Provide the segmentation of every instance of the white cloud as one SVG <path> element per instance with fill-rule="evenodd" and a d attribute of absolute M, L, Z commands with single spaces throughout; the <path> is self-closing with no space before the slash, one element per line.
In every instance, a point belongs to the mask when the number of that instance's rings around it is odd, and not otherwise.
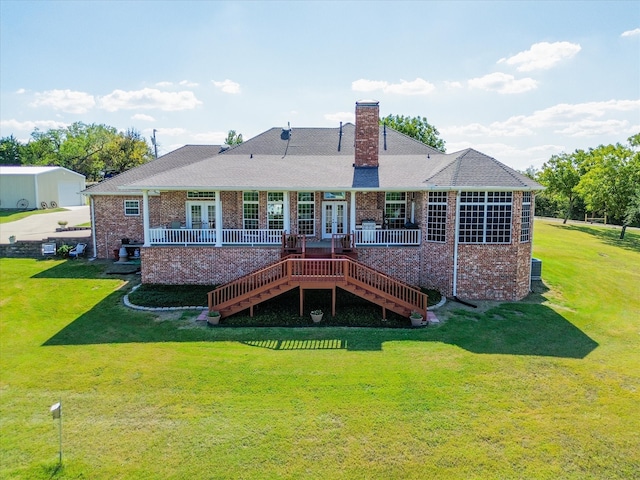
<path fill-rule="evenodd" d="M 401 80 L 400 83 L 393 84 L 384 81 L 361 79 L 352 82 L 352 90 L 362 92 L 371 92 L 380 90 L 384 93 L 403 95 L 425 95 L 429 94 L 435 90 L 435 85 L 421 78 L 417 78 L 412 81 Z"/>
<path fill-rule="evenodd" d="M 462 88 L 463 86 L 463 84 L 461 82 L 457 81 L 445 81 L 445 87 L 449 89 L 455 89 Z"/>
<path fill-rule="evenodd" d="M 218 81 L 212 80 L 213 84 L 223 92 L 231 94 L 239 94 L 241 90 L 240 89 L 240 84 L 232 81 L 232 80 L 227 79 L 223 81 Z"/>
<path fill-rule="evenodd" d="M 628 121 L 615 119 L 601 120 L 585 119 L 580 121 L 571 123 L 565 128 L 557 130 L 554 132 L 573 137 L 584 137 L 602 135 L 609 135 L 618 136 L 621 132 L 625 132 L 629 134 L 637 133 L 637 130 L 632 130 Z"/>
<path fill-rule="evenodd" d="M 495 72 L 481 77 L 475 78 L 468 80 L 468 86 L 471 88 L 476 88 L 489 91 L 495 91 L 504 94 L 513 94 L 526 92 L 537 88 L 538 82 L 531 78 L 516 79 L 514 76 L 500 72 Z"/>
<path fill-rule="evenodd" d="M 640 34 L 640 28 L 636 28 L 636 29 L 626 31 L 621 34 L 621 37 L 626 37 L 639 36 Z"/>
<path fill-rule="evenodd" d="M 352 90 L 362 92 L 370 92 L 380 90 L 384 90 L 389 83 L 385 81 L 378 81 L 372 80 L 360 79 L 352 82 Z"/>
<path fill-rule="evenodd" d="M 155 118 L 149 115 L 143 114 L 136 114 L 132 116 L 131 119 L 136 120 L 144 121 L 148 121 L 150 122 L 155 121 Z"/>
<path fill-rule="evenodd" d="M 68 89 L 60 90 L 57 89 L 35 94 L 35 100 L 29 105 L 33 107 L 48 107 L 68 113 L 77 114 L 85 113 L 95 106 L 96 102 L 94 96 L 84 92 L 74 91 Z"/>
<path fill-rule="evenodd" d="M 581 45 L 568 42 L 556 42 L 552 43 L 546 42 L 541 42 L 532 45 L 530 49 L 519 53 L 511 57 L 501 59 L 496 63 L 506 63 L 509 65 L 518 65 L 517 70 L 524 72 L 536 70 L 545 70 L 551 68 L 560 62 L 574 57 L 581 49 Z"/>
<path fill-rule="evenodd" d="M 355 114 L 352 112 L 337 112 L 333 113 L 329 113 L 324 115 L 325 119 L 333 123 L 337 123 L 342 122 L 346 123 L 348 122 L 355 123 Z"/>
<path fill-rule="evenodd" d="M 189 87 L 195 87 L 199 86 L 199 84 L 195 82 L 191 82 L 187 80 L 183 80 L 179 82 L 179 85 Z"/>
<path fill-rule="evenodd" d="M 167 81 L 156 82 L 155 86 L 160 87 L 169 87 L 173 86 L 173 82 Z"/>
<path fill-rule="evenodd" d="M 29 121 L 20 121 L 13 119 L 9 120 L 0 120 L 0 129 L 9 129 L 13 131 L 22 131 L 31 132 L 35 129 L 45 130 L 63 128 L 67 126 L 67 123 L 51 120 Z"/>
<path fill-rule="evenodd" d="M 610 134 L 616 136 L 622 133 L 632 134 L 637 132 L 637 126 L 631 125 L 627 120 L 618 118 L 608 118 L 613 115 L 640 110 L 640 100 L 611 100 L 604 102 L 590 102 L 578 104 L 560 104 L 534 112 L 530 115 L 513 116 L 505 120 L 484 125 L 477 123 L 441 127 L 439 129 L 443 136 L 452 135 L 475 137 L 519 137 L 535 135 L 540 129 L 551 129 L 556 133 L 573 137 L 583 137 Z"/>
<path fill-rule="evenodd" d="M 18 94 L 22 94 L 26 93 L 26 90 L 23 88 L 18 89 L 15 93 Z"/>
<path fill-rule="evenodd" d="M 187 132 L 187 130 L 183 128 L 178 127 L 176 128 L 160 128 L 156 129 L 157 133 L 157 136 L 169 136 L 169 137 L 185 135 Z M 152 129 L 145 130 L 152 133 Z"/>
<path fill-rule="evenodd" d="M 193 92 L 188 91 L 172 92 L 163 92 L 157 89 L 145 88 L 141 90 L 133 91 L 114 90 L 111 94 L 100 97 L 99 102 L 101 108 L 111 112 L 120 110 L 143 109 L 157 109 L 165 111 L 176 111 L 193 109 L 202 104 L 195 96 Z"/>
<path fill-rule="evenodd" d="M 567 150 L 566 146 L 562 145 L 549 144 L 518 148 L 511 144 L 495 143 L 475 143 L 471 144 L 468 142 L 447 142 L 447 152 L 452 153 L 460 151 L 467 148 L 473 148 L 504 163 L 517 170 L 522 171 L 526 170 L 530 165 L 539 168 L 548 160 L 550 156 Z"/>

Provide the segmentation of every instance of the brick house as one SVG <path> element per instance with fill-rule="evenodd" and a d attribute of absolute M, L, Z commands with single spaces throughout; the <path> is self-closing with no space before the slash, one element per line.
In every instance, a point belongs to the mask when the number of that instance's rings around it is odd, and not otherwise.
<path fill-rule="evenodd" d="M 184 284 L 224 284 L 280 261 L 283 255 L 325 252 L 351 254 L 356 262 L 407 284 L 439 289 L 444 295 L 470 299 L 519 300 L 529 293 L 535 192 L 542 186 L 490 157 L 472 149 L 445 154 L 387 127 L 378 125 L 379 111 L 378 101 L 356 102 L 356 121 L 334 128 L 273 128 L 230 149 L 217 146 L 185 146 L 151 162 L 104 181 L 85 190 L 91 201 L 94 248 L 97 257 L 112 257 L 125 237 L 139 245 L 143 283 Z"/>

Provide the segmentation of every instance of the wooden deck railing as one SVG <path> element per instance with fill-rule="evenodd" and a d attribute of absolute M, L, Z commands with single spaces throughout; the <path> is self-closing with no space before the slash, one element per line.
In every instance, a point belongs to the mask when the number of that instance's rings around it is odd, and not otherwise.
<path fill-rule="evenodd" d="M 293 258 L 289 257 L 278 262 L 215 289 L 208 294 L 208 302 L 209 310 L 219 310 L 229 305 L 256 298 L 255 304 L 267 299 L 257 299 L 257 296 L 279 285 L 286 285 L 291 287 L 320 282 L 328 282 L 354 286 L 390 301 L 405 309 L 419 311 L 426 319 L 427 305 L 427 295 L 417 289 L 366 266 L 349 258 L 318 259 Z"/>

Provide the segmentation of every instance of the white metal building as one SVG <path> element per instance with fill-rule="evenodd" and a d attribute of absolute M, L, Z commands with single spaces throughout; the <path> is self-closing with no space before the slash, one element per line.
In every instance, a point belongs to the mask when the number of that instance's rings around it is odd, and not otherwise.
<path fill-rule="evenodd" d="M 85 176 L 62 167 L 54 166 L 49 167 L 43 166 L 0 166 L 0 208 L 7 209 L 33 209 L 56 206 L 62 207 L 71 206 L 80 206 L 85 204 L 84 196 L 80 192 L 85 189 Z"/>

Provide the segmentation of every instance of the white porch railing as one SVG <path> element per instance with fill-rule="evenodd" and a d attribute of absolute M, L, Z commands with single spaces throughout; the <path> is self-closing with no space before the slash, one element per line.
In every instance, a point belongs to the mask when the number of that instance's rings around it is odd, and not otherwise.
<path fill-rule="evenodd" d="M 196 229 L 182 228 L 178 229 L 162 228 L 150 228 L 150 245 L 211 245 L 217 243 L 217 231 L 213 229 Z M 404 245 L 420 245 L 421 239 L 421 231 L 417 229 L 400 229 L 396 230 L 358 230 L 354 232 L 356 246 L 381 246 Z M 249 230 L 239 229 L 222 229 L 222 245 L 281 245 L 284 230 L 253 229 Z"/>
<path fill-rule="evenodd" d="M 392 229 L 388 230 L 355 230 L 355 242 L 356 246 L 378 246 L 382 245 L 386 246 L 395 245 L 420 245 L 421 241 L 421 231 L 418 229 Z"/>
<path fill-rule="evenodd" d="M 279 229 L 253 229 L 249 230 L 239 229 L 222 229 L 222 244 L 243 244 L 247 245 L 258 244 L 276 244 L 278 245 L 282 243 L 282 237 L 285 230 Z"/>
<path fill-rule="evenodd" d="M 191 245 L 198 244 L 207 245 L 216 244 L 217 238 L 217 231 L 214 229 L 196 229 L 182 228 L 178 229 L 162 228 L 150 228 L 150 245 Z M 258 229 L 254 230 L 232 229 L 222 229 L 222 244 L 231 244 L 252 245 L 256 244 L 279 245 L 282 241 L 283 230 L 274 230 Z"/>

